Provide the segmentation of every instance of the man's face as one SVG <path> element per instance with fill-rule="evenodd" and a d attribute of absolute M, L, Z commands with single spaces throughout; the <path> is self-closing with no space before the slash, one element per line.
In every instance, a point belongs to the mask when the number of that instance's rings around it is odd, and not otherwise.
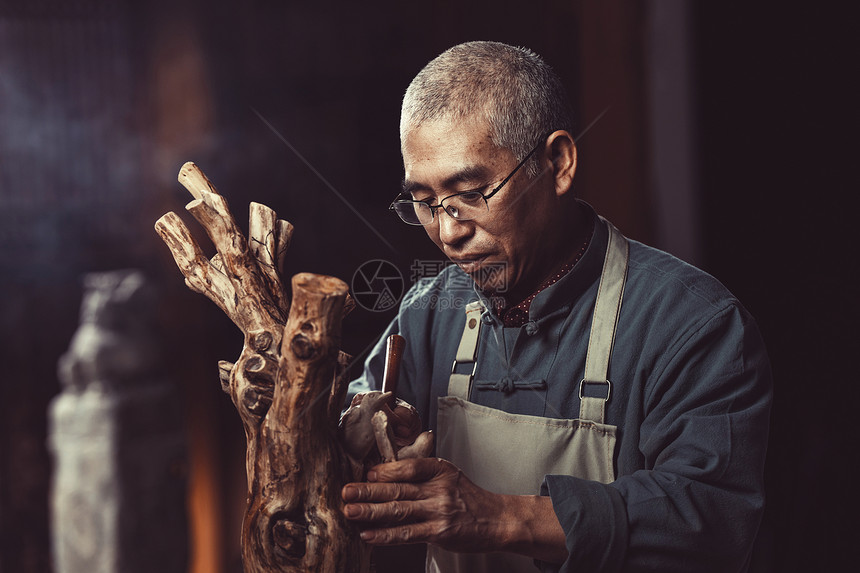
<path fill-rule="evenodd" d="M 432 223 L 424 227 L 432 241 L 454 262 L 473 278 L 480 289 L 502 292 L 515 292 L 522 288 L 534 288 L 548 270 L 548 263 L 545 247 L 557 228 L 558 215 L 557 200 L 551 173 L 530 180 L 524 167 L 488 202 L 489 212 L 475 220 L 457 221 L 439 208 Z M 518 160 L 510 150 L 499 148 L 491 141 L 487 125 L 480 119 L 452 121 L 443 119 L 426 123 L 405 133 L 402 142 L 405 176 L 405 188 L 415 200 L 425 200 L 434 206 L 451 194 L 472 190 L 487 194 L 517 166 Z M 541 147 L 535 154 L 542 161 L 546 151 Z"/>

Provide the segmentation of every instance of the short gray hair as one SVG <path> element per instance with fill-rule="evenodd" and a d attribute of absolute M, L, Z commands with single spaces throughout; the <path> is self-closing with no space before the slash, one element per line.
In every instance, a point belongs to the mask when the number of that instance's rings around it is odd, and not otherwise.
<path fill-rule="evenodd" d="M 402 106 L 400 125 L 401 142 L 407 131 L 419 126 L 422 122 L 440 119 L 461 119 L 481 113 L 487 121 L 493 143 L 499 147 L 511 150 L 520 161 L 548 134 L 561 128 L 572 133 L 572 115 L 564 88 L 559 78 L 540 56 L 528 49 L 497 42 L 476 41 L 460 44 L 448 49 L 425 66 L 412 81 L 405 93 Z M 537 173 L 536 162 L 529 162 L 528 171 L 533 178 Z"/>

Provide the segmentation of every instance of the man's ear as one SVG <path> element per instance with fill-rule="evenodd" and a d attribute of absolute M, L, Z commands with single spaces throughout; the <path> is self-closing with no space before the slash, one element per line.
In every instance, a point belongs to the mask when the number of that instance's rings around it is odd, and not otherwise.
<path fill-rule="evenodd" d="M 577 152 L 575 143 L 570 133 L 564 130 L 559 130 L 551 133 L 547 140 L 547 145 L 549 149 L 549 155 L 552 165 L 556 195 L 560 197 L 571 191 L 577 164 Z"/>

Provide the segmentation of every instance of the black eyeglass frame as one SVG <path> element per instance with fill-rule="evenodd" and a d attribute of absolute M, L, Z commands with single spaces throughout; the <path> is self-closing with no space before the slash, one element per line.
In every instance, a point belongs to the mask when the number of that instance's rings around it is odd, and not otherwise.
<path fill-rule="evenodd" d="M 551 132 L 543 137 L 540 141 L 496 187 L 486 195 L 476 190 L 470 190 L 456 193 L 446 196 L 436 205 L 430 205 L 423 201 L 411 199 L 396 199 L 389 205 L 389 210 L 395 211 L 400 219 L 408 224 L 418 226 L 425 226 L 431 224 L 435 219 L 437 210 L 443 208 L 444 203 L 453 197 L 476 193 L 482 197 L 489 212 L 488 200 L 501 190 L 505 185 L 526 163 L 537 150 L 546 143 L 547 139 L 552 132 Z M 405 220 L 395 208 L 395 204 L 413 204 L 415 203 L 423 203 L 430 209 L 431 215 L 431 219 L 427 224 L 419 222 L 413 223 Z M 461 221 L 470 220 L 472 219 L 460 219 L 445 208 L 446 213 L 456 220 Z"/>

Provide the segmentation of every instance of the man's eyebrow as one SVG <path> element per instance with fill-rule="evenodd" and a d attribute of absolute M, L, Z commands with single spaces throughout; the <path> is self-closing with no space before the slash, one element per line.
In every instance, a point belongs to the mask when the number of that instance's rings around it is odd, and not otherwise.
<path fill-rule="evenodd" d="M 483 166 L 474 165 L 464 167 L 442 181 L 442 189 L 453 189 L 457 184 L 482 181 L 489 176 L 489 170 Z M 432 191 L 431 186 L 418 182 L 404 179 L 401 185 L 403 193 L 408 194 L 421 190 Z"/>

